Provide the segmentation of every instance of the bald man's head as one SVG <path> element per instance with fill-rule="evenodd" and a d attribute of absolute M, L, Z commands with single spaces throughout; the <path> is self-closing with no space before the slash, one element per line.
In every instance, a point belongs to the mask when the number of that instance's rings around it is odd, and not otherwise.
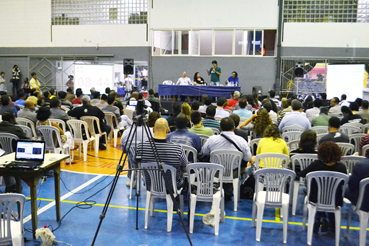
<path fill-rule="evenodd" d="M 25 103 L 25 108 L 33 110 L 35 105 L 33 101 L 31 100 L 26 100 Z"/>
<path fill-rule="evenodd" d="M 167 120 L 163 118 L 160 118 L 156 120 L 154 127 L 155 133 L 163 134 L 165 133 L 166 135 L 168 128 L 168 122 Z"/>

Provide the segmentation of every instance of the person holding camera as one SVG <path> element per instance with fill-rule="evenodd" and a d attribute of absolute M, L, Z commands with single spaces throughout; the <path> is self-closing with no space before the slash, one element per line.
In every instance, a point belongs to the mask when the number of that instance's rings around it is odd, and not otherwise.
<path fill-rule="evenodd" d="M 13 93 L 13 97 L 15 97 L 20 89 L 21 89 L 20 82 L 20 74 L 21 72 L 18 66 L 16 65 L 14 65 L 12 71 L 12 77 L 11 82 L 13 83 L 13 87 L 12 89 Z"/>

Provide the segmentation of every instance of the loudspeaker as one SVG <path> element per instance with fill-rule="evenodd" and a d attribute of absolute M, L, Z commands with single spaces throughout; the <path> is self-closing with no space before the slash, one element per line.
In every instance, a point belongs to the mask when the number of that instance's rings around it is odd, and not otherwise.
<path fill-rule="evenodd" d="M 302 62 L 295 62 L 294 73 L 295 77 L 303 77 L 304 71 L 304 64 L 306 63 Z"/>
<path fill-rule="evenodd" d="M 128 58 L 123 60 L 124 72 L 125 75 L 133 74 L 134 59 Z"/>
<path fill-rule="evenodd" d="M 255 86 L 252 88 L 252 92 L 253 94 L 256 93 L 258 95 L 262 95 L 262 87 L 260 86 Z"/>

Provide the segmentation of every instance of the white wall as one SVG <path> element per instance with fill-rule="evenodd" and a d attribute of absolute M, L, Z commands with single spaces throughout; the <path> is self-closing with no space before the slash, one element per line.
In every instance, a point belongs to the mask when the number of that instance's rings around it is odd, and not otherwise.
<path fill-rule="evenodd" d="M 146 40 L 146 24 L 124 25 L 77 25 L 51 26 L 51 0 L 0 0 L 0 25 L 2 33 L 2 37 L 0 40 L 0 47 L 96 47 L 98 43 L 99 47 L 119 46 L 117 47 L 142 46 L 148 46 L 149 44 Z"/>
<path fill-rule="evenodd" d="M 285 23 L 284 26 L 282 47 L 320 47 L 343 48 L 369 48 L 369 23 Z"/>
<path fill-rule="evenodd" d="M 211 28 L 270 28 L 277 29 L 278 25 L 278 1 L 274 0 L 214 0 L 210 1 L 188 0 L 153 0 L 153 9 L 150 9 L 151 17 L 150 28 L 155 29 L 168 29 L 172 28 L 176 29 L 200 28 L 198 29 Z M 152 1 L 148 1 L 150 6 Z"/>

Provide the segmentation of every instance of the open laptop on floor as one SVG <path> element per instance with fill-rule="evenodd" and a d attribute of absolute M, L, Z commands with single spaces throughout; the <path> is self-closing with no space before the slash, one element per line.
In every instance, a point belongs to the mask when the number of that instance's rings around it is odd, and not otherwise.
<path fill-rule="evenodd" d="M 45 143 L 44 141 L 22 140 L 17 140 L 16 147 L 15 157 L 15 161 L 13 161 L 6 165 L 7 168 L 22 168 L 33 169 L 43 164 L 45 156 Z"/>

